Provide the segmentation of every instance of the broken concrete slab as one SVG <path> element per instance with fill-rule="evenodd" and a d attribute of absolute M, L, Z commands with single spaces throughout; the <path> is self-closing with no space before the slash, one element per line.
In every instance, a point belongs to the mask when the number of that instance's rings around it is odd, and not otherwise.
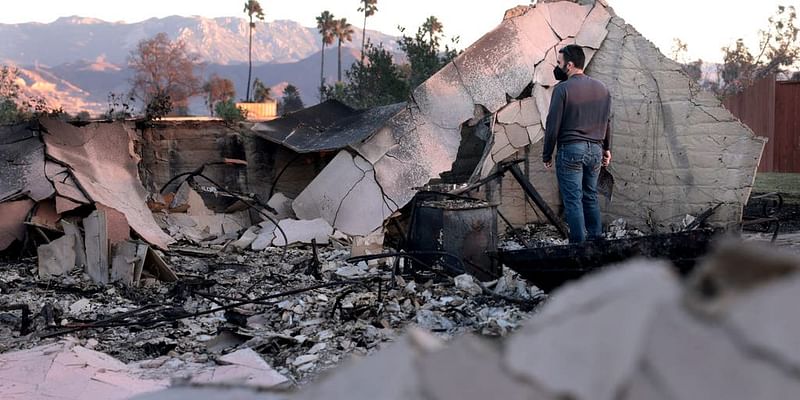
<path fill-rule="evenodd" d="M 323 218 L 332 226 L 346 233 L 356 235 L 372 232 L 394 211 L 383 198 L 383 192 L 375 180 L 375 174 L 371 164 L 359 156 L 353 156 L 347 151 L 341 151 L 293 202 L 293 208 L 298 218 L 307 219 Z M 281 237 L 277 236 L 276 241 L 283 241 Z"/>
<path fill-rule="evenodd" d="M 35 204 L 33 201 L 26 199 L 25 200 L 11 201 L 0 203 L 0 215 L 4 216 L 0 220 L 0 252 L 6 249 L 14 242 L 24 240 L 26 232 L 26 227 L 24 223 L 27 219 L 29 213 Z"/>
<path fill-rule="evenodd" d="M 146 203 L 147 193 L 139 179 L 137 166 L 139 158 L 133 151 L 133 133 L 123 124 L 92 124 L 79 128 L 64 122 L 47 119 L 42 119 L 40 123 L 47 133 L 43 134 L 47 155 L 72 168 L 72 172 L 77 182 L 93 201 L 114 209 L 125 215 L 132 229 L 148 242 L 161 248 L 166 248 L 173 240 L 158 227 Z"/>
<path fill-rule="evenodd" d="M 39 277 L 44 279 L 53 276 L 68 274 L 76 265 L 75 238 L 71 235 L 65 235 L 47 244 L 41 245 L 37 248 L 38 269 Z"/>
<path fill-rule="evenodd" d="M 316 244 L 325 244 L 329 243 L 329 236 L 333 233 L 333 229 L 327 221 L 321 218 L 310 220 L 298 220 L 288 219 L 280 221 L 278 225 L 286 235 L 286 238 L 276 230 L 273 245 L 278 246 L 283 246 L 287 244 L 302 243 L 310 244 L 312 240 L 316 240 Z"/>
<path fill-rule="evenodd" d="M 27 123 L 0 127 L 0 202 L 25 196 L 36 201 L 40 201 L 49 197 L 54 193 L 53 185 L 45 178 L 44 144 Z"/>

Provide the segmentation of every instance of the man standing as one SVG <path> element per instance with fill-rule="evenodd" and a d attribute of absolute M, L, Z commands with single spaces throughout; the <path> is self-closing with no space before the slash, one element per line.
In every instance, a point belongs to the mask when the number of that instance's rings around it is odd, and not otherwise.
<path fill-rule="evenodd" d="M 560 191 L 565 210 L 565 218 L 570 231 L 569 236 L 570 243 L 577 243 L 586 240 L 598 239 L 602 237 L 602 225 L 597 197 L 597 183 L 601 165 L 608 166 L 611 160 L 610 144 L 611 140 L 610 121 L 611 101 L 609 91 L 603 83 L 584 74 L 585 56 L 581 46 L 569 45 L 561 49 L 557 55 L 558 65 L 554 71 L 556 79 L 562 82 L 555 86 L 546 123 L 542 160 L 546 169 L 552 168 L 554 147 L 558 146 L 556 157 L 556 172 Z"/>

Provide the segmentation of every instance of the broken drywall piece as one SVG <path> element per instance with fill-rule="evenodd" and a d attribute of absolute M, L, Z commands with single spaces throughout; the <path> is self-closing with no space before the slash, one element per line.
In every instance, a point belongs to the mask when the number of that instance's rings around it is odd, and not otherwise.
<path fill-rule="evenodd" d="M 135 271 L 136 265 L 139 261 L 137 257 L 138 243 L 130 241 L 124 241 L 112 245 L 112 254 L 113 254 L 110 271 L 110 282 L 120 282 L 127 286 L 135 286 Z"/>
<path fill-rule="evenodd" d="M 86 272 L 93 281 L 99 284 L 107 284 L 109 281 L 109 245 L 105 214 L 104 210 L 98 209 L 82 220 L 85 233 L 85 237 L 84 241 L 86 249 Z"/>
<path fill-rule="evenodd" d="M 10 245 L 16 241 L 21 241 L 25 238 L 26 230 L 25 222 L 29 213 L 35 204 L 33 201 L 26 199 L 25 200 L 11 201 L 0 203 L 0 213 L 3 217 L 0 220 L 0 251 L 6 250 Z"/>
<path fill-rule="evenodd" d="M 280 233 L 277 233 L 272 243 L 277 246 L 283 246 L 287 244 L 303 243 L 310 244 L 312 240 L 316 240 L 317 244 L 329 244 L 329 236 L 333 233 L 333 229 L 327 221 L 321 218 L 311 220 L 298 220 L 288 219 L 280 221 L 278 225 L 286 235 L 286 242 Z"/>
<path fill-rule="evenodd" d="M 611 15 L 605 7 L 599 6 L 595 6 L 584 21 L 580 31 L 575 38 L 576 44 L 582 46 L 586 52 L 586 47 L 596 50 L 600 48 L 608 33 L 606 27 L 611 19 Z"/>
<path fill-rule="evenodd" d="M 218 358 L 218 362 L 224 365 L 215 367 L 212 371 L 204 371 L 190 379 L 190 383 L 199 384 L 236 385 L 243 385 L 262 388 L 270 388 L 288 382 L 288 378 L 282 375 L 269 366 L 260 355 L 250 348 L 244 348 Z"/>
<path fill-rule="evenodd" d="M 93 201 L 112 208 L 125 215 L 131 228 L 149 243 L 165 249 L 173 240 L 158 227 L 146 202 L 147 193 L 139 179 L 137 166 L 139 159 L 132 152 L 134 135 L 124 123 L 104 124 L 100 123 L 90 124 L 83 127 L 76 127 L 65 122 L 41 118 L 40 123 L 46 132 L 43 136 L 47 155 L 61 163 L 70 167 L 77 183 Z"/>
<path fill-rule="evenodd" d="M 272 208 L 276 211 L 276 219 L 294 218 L 294 210 L 292 209 L 292 205 L 293 199 L 289 198 L 282 193 L 277 192 L 268 200 L 267 205 Z"/>
<path fill-rule="evenodd" d="M 83 236 L 76 225 L 66 220 L 62 219 L 60 223 L 65 235 L 74 237 L 74 250 L 76 255 L 75 264 L 78 267 L 84 269 L 86 266 L 86 254 L 84 245 Z"/>
<path fill-rule="evenodd" d="M 47 244 L 41 245 L 37 248 L 38 272 L 40 278 L 47 278 L 51 276 L 62 275 L 69 273 L 74 268 L 76 263 L 75 240 L 72 235 L 65 235 Z"/>
<path fill-rule="evenodd" d="M 39 201 L 51 197 L 54 192 L 53 185 L 46 179 L 45 170 L 44 146 L 41 140 L 33 131 L 28 129 L 30 125 L 26 124 L 9 125 L 0 127 L 0 202 L 25 196 L 34 200 Z"/>
<path fill-rule="evenodd" d="M 587 16 L 593 8 L 592 4 L 581 5 L 568 1 L 560 1 L 558 2 L 537 4 L 537 7 L 548 7 L 549 23 L 552 28 L 561 39 L 565 39 L 571 37 L 576 37 Z"/>

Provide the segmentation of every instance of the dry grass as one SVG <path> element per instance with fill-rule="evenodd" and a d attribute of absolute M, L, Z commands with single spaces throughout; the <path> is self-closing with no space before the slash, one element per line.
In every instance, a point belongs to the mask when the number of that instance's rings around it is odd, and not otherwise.
<path fill-rule="evenodd" d="M 800 203 L 800 174 L 794 173 L 757 173 L 753 191 L 759 193 L 776 192 L 780 193 L 784 197 L 784 201 L 788 203 Z"/>

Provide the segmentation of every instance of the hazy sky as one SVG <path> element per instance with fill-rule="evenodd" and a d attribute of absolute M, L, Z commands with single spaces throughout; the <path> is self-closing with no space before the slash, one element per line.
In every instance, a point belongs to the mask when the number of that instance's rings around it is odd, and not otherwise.
<path fill-rule="evenodd" d="M 671 52 L 673 38 L 678 37 L 689 45 L 689 57 L 713 61 L 720 60 L 720 48 L 733 43 L 738 37 L 743 37 L 751 47 L 757 47 L 757 31 L 767 27 L 767 18 L 775 12 L 778 5 L 793 5 L 800 11 L 800 0 L 608 0 L 615 12 L 648 38 L 668 56 Z M 144 0 L 122 1 L 94 0 L 39 0 L 30 2 L 7 1 L 0 16 L 0 23 L 51 22 L 59 17 L 75 15 L 113 21 L 138 22 L 152 17 L 201 15 L 207 17 L 242 16 L 244 0 Z M 397 26 L 404 26 L 412 33 L 430 15 L 435 15 L 444 24 L 446 36 L 461 36 L 460 48 L 466 47 L 499 23 L 506 9 L 530 2 L 521 0 L 378 0 L 378 14 L 368 19 L 368 29 L 376 29 L 388 34 L 398 35 Z M 306 26 L 315 26 L 315 17 L 323 10 L 329 10 L 336 18 L 345 17 L 354 25 L 361 26 L 363 19 L 356 10 L 360 2 L 356 0 L 298 0 L 284 1 L 262 0 L 261 5 L 265 9 L 267 21 L 279 19 L 292 19 Z"/>

